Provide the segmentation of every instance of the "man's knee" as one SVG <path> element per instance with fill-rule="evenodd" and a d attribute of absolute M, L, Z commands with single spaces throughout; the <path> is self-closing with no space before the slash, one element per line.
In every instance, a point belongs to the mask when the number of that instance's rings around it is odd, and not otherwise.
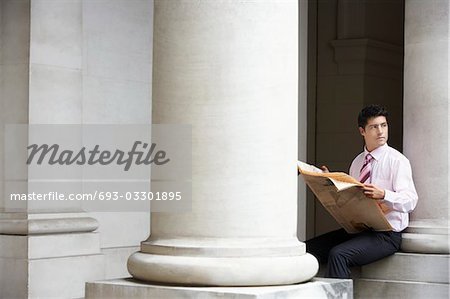
<path fill-rule="evenodd" d="M 328 254 L 328 259 L 338 259 L 342 257 L 343 257 L 343 253 L 341 249 L 340 250 L 338 246 L 334 246 L 336 247 L 331 248 L 330 252 Z"/>
<path fill-rule="evenodd" d="M 328 257 L 329 262 L 334 261 L 341 261 L 346 260 L 346 252 L 339 246 L 334 246 L 330 251 Z"/>
<path fill-rule="evenodd" d="M 329 278 L 349 278 L 350 276 L 349 261 L 346 252 L 344 248 L 340 248 L 340 246 L 336 246 L 331 249 L 329 253 L 328 260 L 327 271 L 325 276 Z"/>

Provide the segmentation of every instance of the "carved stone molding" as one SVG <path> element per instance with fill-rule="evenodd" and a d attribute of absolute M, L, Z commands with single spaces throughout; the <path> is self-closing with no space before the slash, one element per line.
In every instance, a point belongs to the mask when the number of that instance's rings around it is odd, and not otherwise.
<path fill-rule="evenodd" d="M 362 74 L 386 77 L 400 80 L 402 78 L 403 56 L 403 50 L 401 46 L 391 44 L 371 39 L 364 38 L 360 39 L 342 39 L 330 41 L 334 51 L 334 59 L 338 66 L 338 70 L 340 75 Z"/>

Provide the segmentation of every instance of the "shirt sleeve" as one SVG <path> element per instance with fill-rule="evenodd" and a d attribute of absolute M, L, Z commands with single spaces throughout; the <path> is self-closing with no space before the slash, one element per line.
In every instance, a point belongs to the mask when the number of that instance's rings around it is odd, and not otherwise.
<path fill-rule="evenodd" d="M 406 158 L 404 159 L 400 159 L 395 162 L 393 166 L 393 178 L 392 183 L 393 191 L 385 189 L 384 203 L 390 208 L 395 211 L 406 213 L 413 211 L 417 204 L 418 196 L 414 184 L 412 177 L 412 172 L 411 167 L 409 162 Z"/>
<path fill-rule="evenodd" d="M 358 159 L 358 155 L 352 162 L 349 171 L 349 175 L 358 180 L 359 173 L 360 169 L 358 169 L 358 165 L 357 161 Z"/>

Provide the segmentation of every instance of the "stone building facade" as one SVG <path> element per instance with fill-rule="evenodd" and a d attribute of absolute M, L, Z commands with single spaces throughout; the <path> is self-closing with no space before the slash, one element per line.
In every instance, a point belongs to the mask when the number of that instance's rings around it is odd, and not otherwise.
<path fill-rule="evenodd" d="M 295 175 L 295 160 L 300 159 L 346 171 L 351 160 L 362 148 L 354 118 L 362 106 L 374 102 L 384 104 L 391 111 L 390 144 L 404 152 L 411 162 L 420 203 L 411 216 L 411 225 L 404 234 L 402 252 L 356 271 L 353 291 L 357 298 L 406 296 L 410 298 L 447 298 L 449 293 L 449 242 L 448 237 L 450 164 L 449 137 L 449 2 L 445 0 L 422 1 L 418 0 L 358 1 L 346 0 L 229 1 L 99 0 L 0 0 L 0 91 L 1 97 L 0 170 L 0 298 L 100 298 L 137 293 L 159 297 L 176 296 L 258 296 L 263 299 L 268 294 L 333 296 L 330 290 L 348 292 L 351 282 L 316 280 L 298 285 L 267 288 L 258 286 L 304 282 L 316 275 L 317 261 L 305 251 L 303 240 L 335 228 L 336 224 L 315 202 Z M 27 192 L 33 188 L 32 180 L 6 175 L 9 162 L 5 158 L 6 125 L 11 124 L 150 124 L 153 122 L 192 124 L 193 145 L 192 213 L 178 216 L 148 212 L 86 212 L 77 203 L 66 209 L 43 210 L 30 202 L 11 209 L 6 195 L 13 190 Z M 168 283 L 229 286 L 214 289 L 154 286 L 121 279 L 130 276 L 129 271 L 137 278 Z"/>

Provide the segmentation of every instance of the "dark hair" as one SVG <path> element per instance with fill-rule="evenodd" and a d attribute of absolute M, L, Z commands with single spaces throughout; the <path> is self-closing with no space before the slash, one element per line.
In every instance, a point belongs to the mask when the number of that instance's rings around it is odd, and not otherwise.
<path fill-rule="evenodd" d="M 364 107 L 361 111 L 358 116 L 358 126 L 362 128 L 365 128 L 369 119 L 374 117 L 383 116 L 387 118 L 388 116 L 388 112 L 385 107 L 384 107 L 377 105 L 371 105 Z"/>

